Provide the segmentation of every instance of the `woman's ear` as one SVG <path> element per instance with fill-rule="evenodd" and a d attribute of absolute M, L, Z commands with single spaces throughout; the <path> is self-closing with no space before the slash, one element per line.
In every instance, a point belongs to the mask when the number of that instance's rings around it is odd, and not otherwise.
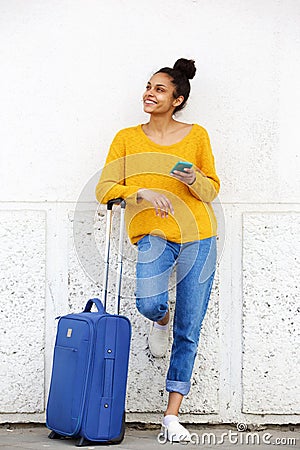
<path fill-rule="evenodd" d="M 183 103 L 184 99 L 184 97 L 182 96 L 180 96 L 176 98 L 173 102 L 173 106 L 176 107 Z"/>

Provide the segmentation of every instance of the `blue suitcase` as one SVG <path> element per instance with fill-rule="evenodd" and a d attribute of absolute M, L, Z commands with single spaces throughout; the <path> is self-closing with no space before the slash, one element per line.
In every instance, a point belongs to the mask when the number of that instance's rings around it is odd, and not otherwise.
<path fill-rule="evenodd" d="M 109 202 L 107 206 L 107 217 L 103 301 L 96 298 L 88 300 L 84 312 L 63 316 L 59 319 L 54 352 L 52 373 L 46 413 L 46 423 L 48 428 L 53 431 L 48 436 L 52 439 L 59 439 L 66 436 L 78 438 L 77 446 L 87 445 L 91 442 L 108 444 L 119 443 L 123 440 L 125 431 L 125 403 L 131 332 L 130 322 L 127 317 L 119 315 L 122 269 L 122 258 L 124 223 L 125 201 L 121 199 L 116 199 Z M 114 203 L 121 203 L 121 214 L 118 259 L 116 306 L 115 314 L 107 314 L 106 308 L 109 262 L 111 226 L 112 220 L 112 209 Z M 97 307 L 98 312 L 90 312 L 93 304 Z"/>

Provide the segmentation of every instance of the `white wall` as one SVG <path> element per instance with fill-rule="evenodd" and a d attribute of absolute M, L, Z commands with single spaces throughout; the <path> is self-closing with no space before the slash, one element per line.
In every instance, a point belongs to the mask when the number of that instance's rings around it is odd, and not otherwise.
<path fill-rule="evenodd" d="M 95 222 L 96 201 L 93 197 L 93 188 L 114 134 L 121 128 L 147 121 L 147 116 L 142 112 L 141 95 L 148 77 L 160 67 L 173 64 L 178 57 L 194 58 L 198 69 L 188 106 L 178 119 L 202 124 L 208 129 L 222 186 L 217 207 L 220 218 L 220 261 L 209 310 L 205 321 L 191 392 L 182 409 L 185 419 L 197 422 L 297 423 L 300 402 L 295 393 L 299 369 L 296 350 L 299 325 L 299 213 L 300 179 L 299 175 L 300 51 L 300 3 L 296 0 L 226 0 L 151 0 L 97 0 L 1 0 L 0 5 L 0 124 L 1 163 L 0 167 L 1 311 L 0 421 L 43 421 L 50 373 L 56 315 L 80 310 L 88 297 L 100 293 L 95 281 L 100 262 L 91 265 L 82 236 L 95 227 L 98 240 L 103 239 L 102 216 Z M 127 242 L 124 311 L 132 317 L 134 328 L 127 408 L 127 420 L 158 421 L 166 399 L 163 389 L 167 359 L 152 361 L 146 346 L 147 323 L 134 309 L 133 289 L 134 251 Z M 83 210 L 72 216 L 79 198 L 84 201 Z M 74 250 L 73 229 L 78 235 L 76 252 L 82 257 L 79 263 Z M 149 373 L 154 383 L 148 386 Z"/>

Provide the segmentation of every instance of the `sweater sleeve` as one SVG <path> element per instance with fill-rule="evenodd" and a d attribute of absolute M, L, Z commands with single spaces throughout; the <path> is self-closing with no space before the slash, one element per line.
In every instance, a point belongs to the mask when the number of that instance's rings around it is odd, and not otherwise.
<path fill-rule="evenodd" d="M 199 158 L 197 162 L 196 174 L 196 178 L 193 184 L 188 186 L 191 193 L 198 199 L 204 202 L 208 203 L 214 200 L 217 196 L 219 192 L 220 188 L 220 181 L 216 173 L 215 167 L 214 158 L 211 147 L 209 137 L 205 129 L 205 133 L 203 139 L 202 145 L 202 149 L 199 153 Z"/>
<path fill-rule="evenodd" d="M 120 131 L 115 137 L 110 147 L 106 160 L 105 165 L 103 169 L 95 191 L 97 200 L 101 203 L 107 203 L 110 199 L 119 198 L 127 199 L 132 196 L 135 203 L 136 201 L 136 195 L 140 187 L 132 185 L 126 186 L 125 174 L 126 152 L 125 139 Z"/>

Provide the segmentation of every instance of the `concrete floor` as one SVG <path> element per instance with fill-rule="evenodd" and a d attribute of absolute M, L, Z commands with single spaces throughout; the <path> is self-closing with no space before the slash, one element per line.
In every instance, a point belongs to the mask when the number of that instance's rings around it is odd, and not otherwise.
<path fill-rule="evenodd" d="M 164 443 L 163 438 L 160 444 L 157 439 L 161 429 L 139 429 L 140 427 L 127 426 L 124 441 L 118 445 L 104 445 L 101 446 L 91 445 L 82 448 L 87 449 L 97 449 L 102 447 L 111 448 L 118 450 L 149 450 L 163 448 L 167 450 L 169 448 L 181 448 L 184 444 L 184 448 L 190 449 L 201 448 L 214 448 L 214 447 L 226 449 L 258 449 L 269 450 L 271 445 L 291 450 L 300 449 L 300 430 L 299 426 L 291 426 L 266 428 L 259 431 L 238 432 L 233 426 L 228 426 L 216 427 L 212 426 L 206 427 L 203 425 L 195 426 L 188 426 L 188 428 L 193 434 L 193 443 L 186 444 L 176 443 L 178 444 Z M 43 425 L 31 425 L 24 426 L 2 425 L 0 428 L 0 450 L 16 450 L 33 449 L 40 450 L 44 449 L 63 450 L 70 448 L 75 448 L 76 441 L 71 439 L 57 440 L 52 440 L 48 439 L 49 430 Z M 203 433 L 210 433 L 210 443 L 208 443 L 208 436 Z M 223 444 L 221 438 L 222 434 L 224 435 Z M 227 433 L 226 437 L 223 433 Z"/>

